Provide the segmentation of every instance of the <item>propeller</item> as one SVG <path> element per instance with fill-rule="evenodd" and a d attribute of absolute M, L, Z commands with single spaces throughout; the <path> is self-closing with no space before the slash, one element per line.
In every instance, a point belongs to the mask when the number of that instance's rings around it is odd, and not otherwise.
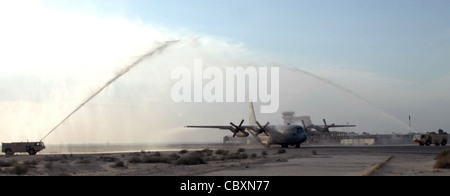
<path fill-rule="evenodd" d="M 305 130 L 309 129 L 307 128 L 304 120 L 302 120 L 302 123 Z"/>
<path fill-rule="evenodd" d="M 329 126 L 327 124 L 325 119 L 323 119 L 324 125 L 325 125 L 324 132 L 328 132 L 329 134 Z M 333 125 L 334 125 L 334 124 L 333 123 Z"/>
<path fill-rule="evenodd" d="M 267 127 L 270 123 L 271 122 L 267 122 L 264 127 L 262 126 L 261 125 L 257 120 L 256 123 L 258 125 L 259 129 L 260 130 L 258 130 L 256 135 L 258 136 L 260 134 L 265 133 L 266 136 L 269 136 L 269 134 L 268 134 L 266 129 Z"/>
<path fill-rule="evenodd" d="M 241 127 L 245 120 L 242 120 L 240 124 L 239 125 L 239 126 L 236 125 L 232 122 L 229 123 L 233 126 L 233 127 L 235 131 L 234 130 L 233 138 L 237 136 L 235 135 L 239 132 L 245 133 L 245 130 Z"/>

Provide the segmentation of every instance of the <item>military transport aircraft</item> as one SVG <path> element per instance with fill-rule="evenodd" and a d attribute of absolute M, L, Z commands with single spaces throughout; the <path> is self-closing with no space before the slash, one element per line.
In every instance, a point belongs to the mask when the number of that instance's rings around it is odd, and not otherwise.
<path fill-rule="evenodd" d="M 243 125 L 244 121 L 243 119 L 238 126 L 230 121 L 230 125 L 220 126 L 185 126 L 185 128 L 215 128 L 225 130 L 229 130 L 233 133 L 233 137 L 247 137 L 251 134 L 253 136 L 262 144 L 266 147 L 270 147 L 270 145 L 276 144 L 280 145 L 284 148 L 288 148 L 290 145 L 299 148 L 301 144 L 307 140 L 307 136 L 305 130 L 302 126 L 296 125 L 269 125 L 269 122 L 262 126 L 256 119 L 256 118 L 252 101 L 249 104 L 249 117 L 250 125 Z"/>

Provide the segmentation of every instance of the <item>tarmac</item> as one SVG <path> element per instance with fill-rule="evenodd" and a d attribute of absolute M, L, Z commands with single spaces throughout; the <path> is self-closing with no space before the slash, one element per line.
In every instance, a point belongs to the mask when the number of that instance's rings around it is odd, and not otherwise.
<path fill-rule="evenodd" d="M 272 163 L 263 164 L 259 167 L 242 170 L 225 170 L 203 174 L 207 176 L 310 176 L 450 176 L 450 169 L 434 169 L 434 159 L 438 153 L 445 149 L 449 149 L 449 147 L 435 146 L 426 147 L 413 145 L 392 145 L 390 146 L 314 146 L 302 147 L 301 151 L 304 153 L 312 152 L 310 156 L 303 156 L 299 158 L 288 159 L 284 162 Z"/>

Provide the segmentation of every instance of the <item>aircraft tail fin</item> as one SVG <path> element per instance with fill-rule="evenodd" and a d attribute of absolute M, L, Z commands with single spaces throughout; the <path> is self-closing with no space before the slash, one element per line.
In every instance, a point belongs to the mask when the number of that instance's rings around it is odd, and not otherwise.
<path fill-rule="evenodd" d="M 249 121 L 250 125 L 256 125 L 256 118 L 254 109 L 253 104 L 253 102 L 250 102 L 249 105 Z"/>

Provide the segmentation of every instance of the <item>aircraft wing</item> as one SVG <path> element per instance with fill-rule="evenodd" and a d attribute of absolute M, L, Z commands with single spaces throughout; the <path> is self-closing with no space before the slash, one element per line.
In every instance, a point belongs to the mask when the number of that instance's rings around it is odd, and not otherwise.
<path fill-rule="evenodd" d="M 233 137 L 240 132 L 246 137 L 250 134 L 244 130 L 248 130 L 252 135 L 257 135 L 256 133 L 257 127 L 255 126 L 242 126 L 242 125 L 238 127 L 228 126 L 185 126 L 185 128 L 204 128 L 215 129 L 228 130 L 235 134 L 233 136 Z"/>
<path fill-rule="evenodd" d="M 185 128 L 206 128 L 215 129 L 228 130 L 232 130 L 230 131 L 234 130 L 234 127 L 232 126 L 218 126 L 212 125 L 214 126 L 185 126 Z M 255 126 L 240 126 L 244 129 L 253 129 L 251 130 L 255 129 Z"/>
<path fill-rule="evenodd" d="M 336 125 L 333 124 L 328 126 L 330 128 L 348 127 L 356 127 L 356 125 Z"/>
<path fill-rule="evenodd" d="M 337 125 L 331 124 L 333 125 L 326 125 L 328 126 L 322 125 L 311 125 L 307 127 L 310 128 L 316 128 L 318 127 L 323 129 L 328 128 L 335 128 L 350 127 L 356 127 L 356 125 Z"/>
<path fill-rule="evenodd" d="M 185 126 L 185 128 L 207 128 L 214 129 L 212 128 L 216 129 L 231 130 L 234 128 L 231 126 Z"/>

